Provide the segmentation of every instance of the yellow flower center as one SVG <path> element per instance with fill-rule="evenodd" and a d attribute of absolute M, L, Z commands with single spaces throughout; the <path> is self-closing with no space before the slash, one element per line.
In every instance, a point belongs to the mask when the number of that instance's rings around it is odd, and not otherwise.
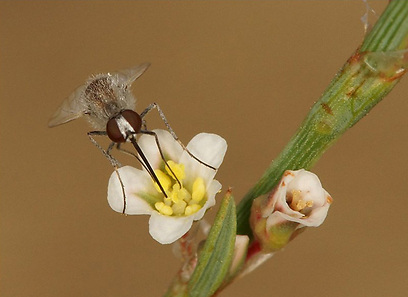
<path fill-rule="evenodd" d="M 170 169 L 165 165 L 165 171 L 158 169 L 154 171 L 161 185 L 166 193 L 167 197 L 163 196 L 163 200 L 155 203 L 155 207 L 161 214 L 169 216 L 188 216 L 195 213 L 202 208 L 206 200 L 206 190 L 204 180 L 200 177 L 195 179 L 191 188 L 191 192 L 186 189 L 183 185 L 183 181 L 185 178 L 185 168 L 184 164 L 179 164 L 170 160 L 166 163 L 169 165 Z M 155 183 L 156 190 L 161 193 L 159 186 Z"/>

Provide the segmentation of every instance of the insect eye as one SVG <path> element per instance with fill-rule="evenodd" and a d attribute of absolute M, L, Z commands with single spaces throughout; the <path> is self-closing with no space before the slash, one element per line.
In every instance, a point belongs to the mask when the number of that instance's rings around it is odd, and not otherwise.
<path fill-rule="evenodd" d="M 139 133 L 141 129 L 142 120 L 139 114 L 132 110 L 123 110 L 119 116 L 123 117 L 130 126 L 121 129 L 127 129 L 126 133 L 132 134 Z M 126 141 L 122 133 L 117 120 L 118 116 L 110 119 L 107 123 L 106 130 L 108 137 L 113 141 L 118 143 Z"/>
<path fill-rule="evenodd" d="M 118 126 L 118 124 L 115 118 L 111 118 L 107 123 L 106 127 L 106 131 L 109 138 L 114 142 L 118 143 L 125 142 L 125 140 Z"/>
<path fill-rule="evenodd" d="M 139 114 L 132 110 L 125 110 L 120 114 L 123 116 L 133 129 L 134 134 L 135 133 L 139 133 L 141 129 L 142 124 L 142 120 Z"/>

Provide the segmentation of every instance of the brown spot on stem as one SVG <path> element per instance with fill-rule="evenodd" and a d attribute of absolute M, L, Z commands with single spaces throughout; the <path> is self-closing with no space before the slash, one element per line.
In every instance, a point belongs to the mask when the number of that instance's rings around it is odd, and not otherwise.
<path fill-rule="evenodd" d="M 366 52 L 361 52 L 360 53 L 359 48 L 354 52 L 354 53 L 348 60 L 347 62 L 350 64 L 353 64 L 359 62 L 363 55 L 364 57 L 365 53 Z"/>
<path fill-rule="evenodd" d="M 349 97 L 353 97 L 354 95 L 360 88 L 364 83 L 366 81 L 362 81 L 357 87 L 353 87 L 345 94 Z"/>
<path fill-rule="evenodd" d="M 402 77 L 407 71 L 407 69 L 405 69 L 403 70 L 398 72 L 394 75 L 390 77 L 388 77 L 382 73 L 381 72 L 381 77 L 384 81 L 391 82 Z"/>
<path fill-rule="evenodd" d="M 331 114 L 329 115 L 333 115 L 332 109 L 331 109 L 329 105 L 325 103 L 321 103 L 322 108 L 327 112 L 325 113 Z"/>
<path fill-rule="evenodd" d="M 354 88 L 352 89 L 345 94 L 349 97 L 350 97 L 355 93 L 355 89 Z"/>

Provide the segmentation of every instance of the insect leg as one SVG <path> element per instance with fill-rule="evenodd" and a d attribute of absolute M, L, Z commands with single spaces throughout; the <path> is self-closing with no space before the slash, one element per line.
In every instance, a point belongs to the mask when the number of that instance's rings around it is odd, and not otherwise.
<path fill-rule="evenodd" d="M 94 145 L 98 148 L 111 163 L 113 167 L 121 185 L 123 197 L 124 206 L 123 207 L 122 214 L 125 214 L 126 210 L 127 202 L 126 195 L 123 182 L 118 171 L 118 168 L 122 165 L 111 155 L 111 151 L 115 145 L 115 143 L 111 142 L 107 150 L 104 150 L 99 143 L 95 140 L 93 136 L 107 136 L 106 131 L 92 131 L 87 133 L 89 138 Z"/>
<path fill-rule="evenodd" d="M 169 170 L 173 176 L 176 180 L 180 187 L 180 188 L 182 187 L 181 183 L 174 172 L 168 164 L 166 160 L 162 150 L 160 144 L 157 134 L 153 131 L 145 130 L 141 130 L 140 133 L 149 135 L 153 135 L 155 137 L 155 141 L 162 159 L 164 161 L 165 165 Z"/>
<path fill-rule="evenodd" d="M 175 133 L 174 131 L 169 124 L 166 117 L 164 113 L 157 103 L 151 103 L 140 115 L 142 119 L 143 119 L 145 115 L 147 115 L 152 109 L 156 109 L 158 112 L 162 120 L 166 126 L 168 130 L 173 137 L 188 154 L 197 161 L 205 166 L 210 168 L 214 170 L 217 170 L 214 167 L 204 162 L 199 159 L 193 154 L 188 150 Z"/>
<path fill-rule="evenodd" d="M 122 180 L 118 171 L 118 168 L 115 167 L 115 172 L 118 178 L 121 185 L 123 197 L 123 203 L 124 203 L 123 205 L 122 214 L 125 214 L 126 212 L 127 202 L 125 190 L 124 188 L 125 188 Z"/>
<path fill-rule="evenodd" d="M 120 162 L 113 157 L 110 153 L 115 143 L 113 142 L 110 144 L 107 150 L 103 149 L 101 145 L 95 140 L 93 136 L 107 136 L 106 131 L 90 131 L 92 132 L 88 132 L 87 134 L 92 143 L 100 150 L 107 159 L 111 162 L 112 166 L 117 168 L 122 166 L 121 165 Z"/>

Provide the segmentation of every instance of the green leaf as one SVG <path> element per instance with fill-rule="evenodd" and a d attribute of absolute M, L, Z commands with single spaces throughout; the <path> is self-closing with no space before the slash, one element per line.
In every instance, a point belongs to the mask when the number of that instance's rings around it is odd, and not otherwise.
<path fill-rule="evenodd" d="M 214 223 L 211 229 L 208 237 L 199 255 L 197 265 L 195 270 L 188 285 L 189 297 L 201 297 L 212 296 L 222 283 L 229 269 L 233 257 L 236 232 L 236 215 L 234 199 L 229 191 L 228 191 L 222 202 Z"/>

